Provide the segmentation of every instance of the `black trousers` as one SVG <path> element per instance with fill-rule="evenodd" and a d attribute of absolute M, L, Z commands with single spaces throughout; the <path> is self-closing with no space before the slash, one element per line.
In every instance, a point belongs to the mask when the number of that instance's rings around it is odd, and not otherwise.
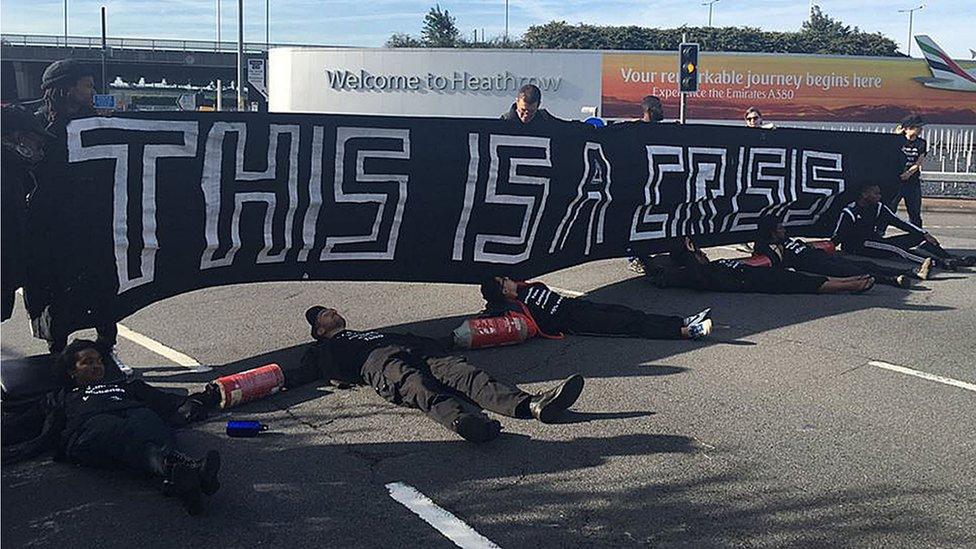
<path fill-rule="evenodd" d="M 463 356 L 425 356 L 414 353 L 410 348 L 390 346 L 374 350 L 368 357 L 362 368 L 363 379 L 381 396 L 388 401 L 397 405 L 419 409 L 432 419 L 453 430 L 453 421 L 463 414 L 481 413 L 484 409 L 510 417 L 531 418 L 528 406 L 531 395 L 510 384 L 496 380 L 486 372 L 469 364 Z"/>
<path fill-rule="evenodd" d="M 827 281 L 827 277 L 816 275 L 810 275 L 776 267 L 761 267 L 739 266 L 744 285 L 739 291 L 745 292 L 766 293 L 772 294 L 818 293 L 821 286 Z"/>
<path fill-rule="evenodd" d="M 680 338 L 683 319 L 677 316 L 658 315 L 637 310 L 622 305 L 598 303 L 581 299 L 569 298 L 563 300 L 560 313 L 553 325 L 556 331 L 579 335 L 619 336 L 655 339 L 673 339 Z"/>
<path fill-rule="evenodd" d="M 897 212 L 898 204 L 904 199 L 910 222 L 918 227 L 922 227 L 921 206 L 921 182 L 919 177 L 912 177 L 905 181 L 901 181 L 896 194 L 888 205 L 892 211 Z"/>
<path fill-rule="evenodd" d="M 892 277 L 909 274 L 907 270 L 883 266 L 867 260 L 857 260 L 824 252 L 820 250 L 809 250 L 798 256 L 793 262 L 791 266 L 798 270 L 834 277 L 847 277 L 869 275 L 876 277 Z"/>
<path fill-rule="evenodd" d="M 175 445 L 171 429 L 160 416 L 148 408 L 133 408 L 93 416 L 68 435 L 63 454 L 73 462 L 90 467 L 107 468 L 125 468 L 139 473 L 152 474 L 159 472 L 150 462 L 147 446 L 152 444 L 164 449 L 171 448 Z"/>
<path fill-rule="evenodd" d="M 950 253 L 939 246 L 927 242 L 922 235 L 902 234 L 897 236 L 872 238 L 859 243 L 843 244 L 844 251 L 869 257 L 886 258 L 901 258 L 917 263 L 922 263 L 928 257 L 944 259 L 953 257 Z"/>

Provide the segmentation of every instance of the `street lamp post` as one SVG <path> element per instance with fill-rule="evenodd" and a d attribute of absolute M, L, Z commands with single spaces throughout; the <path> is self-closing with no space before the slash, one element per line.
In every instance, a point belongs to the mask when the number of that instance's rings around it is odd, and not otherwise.
<path fill-rule="evenodd" d="M 704 6 L 708 6 L 709 10 L 708 15 L 708 27 L 712 27 L 712 23 L 713 5 L 721 0 L 710 0 L 701 4 Z"/>
<path fill-rule="evenodd" d="M 507 0 L 505 2 L 505 42 L 507 47 L 509 40 L 509 1 Z"/>
<path fill-rule="evenodd" d="M 65 47 L 67 47 L 68 39 L 68 0 L 64 0 L 64 7 L 63 11 L 64 15 L 64 31 Z"/>
<path fill-rule="evenodd" d="M 238 111 L 245 111 L 245 102 L 243 93 L 244 79 L 244 49 L 243 36 L 244 32 L 243 15 L 243 0 L 238 0 L 238 33 L 237 56 L 237 107 Z"/>
<path fill-rule="evenodd" d="M 910 9 L 898 10 L 898 13 L 909 13 L 909 24 L 907 45 L 908 49 L 908 56 L 911 57 L 912 41 L 912 36 L 913 18 L 914 12 L 922 9 L 925 7 L 925 3 Z"/>

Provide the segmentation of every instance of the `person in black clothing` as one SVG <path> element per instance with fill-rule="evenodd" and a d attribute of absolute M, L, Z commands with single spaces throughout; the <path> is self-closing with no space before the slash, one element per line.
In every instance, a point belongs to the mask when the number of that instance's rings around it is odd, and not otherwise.
<path fill-rule="evenodd" d="M 2 241 L 2 257 L 0 261 L 2 296 L 2 320 L 8 320 L 12 314 L 16 290 L 24 285 L 26 278 L 27 249 L 26 240 L 27 197 L 33 190 L 35 183 L 33 171 L 36 164 L 43 158 L 45 138 L 50 136 L 27 109 L 18 105 L 9 105 L 2 108 L 2 158 L 0 184 L 2 195 L 0 220 L 2 227 L 0 234 Z"/>
<path fill-rule="evenodd" d="M 686 318 L 653 314 L 633 309 L 622 305 L 598 303 L 583 299 L 563 296 L 540 282 L 516 281 L 507 277 L 493 276 L 485 279 L 480 287 L 488 312 L 500 314 L 510 310 L 527 314 L 533 319 L 543 334 L 552 335 L 563 333 L 584 335 L 636 337 L 654 339 L 704 338 L 710 334 L 712 326 L 709 308 Z"/>
<path fill-rule="evenodd" d="M 664 120 L 663 107 L 660 99 L 653 95 L 647 95 L 642 100 L 640 104 L 642 115 L 641 122 L 648 123 L 657 123 Z"/>
<path fill-rule="evenodd" d="M 126 381 L 120 371 L 105 364 L 100 346 L 92 341 L 75 339 L 60 355 L 57 362 L 59 373 L 67 380 L 67 387 L 58 394 L 56 412 L 60 417 L 61 428 L 56 459 L 63 459 L 85 466 L 103 468 L 122 468 L 154 478 L 165 494 L 178 496 L 192 515 L 202 511 L 204 503 L 203 495 L 213 495 L 219 488 L 220 455 L 215 451 L 208 452 L 202 460 L 192 459 L 179 452 L 170 425 L 182 425 L 205 417 L 207 411 L 217 406 L 220 396 L 211 391 L 185 397 L 157 389 L 140 380 Z"/>
<path fill-rule="evenodd" d="M 540 108 L 542 97 L 541 91 L 535 84 L 526 84 L 518 90 L 516 100 L 507 112 L 502 115 L 500 119 L 525 127 L 538 127 L 558 120 L 545 110 Z"/>
<path fill-rule="evenodd" d="M 781 267 L 828 276 L 845 277 L 870 275 L 879 283 L 905 288 L 911 286 L 911 278 L 926 280 L 932 263 L 930 259 L 914 270 L 910 270 L 887 267 L 868 261 L 860 261 L 834 254 L 808 244 L 797 238 L 788 238 L 781 218 L 767 214 L 758 221 L 759 237 L 754 244 L 754 254 L 768 258 L 775 269 Z"/>
<path fill-rule="evenodd" d="M 921 212 L 921 183 L 920 178 L 921 166 L 927 153 L 927 141 L 919 136 L 923 123 L 921 118 L 917 115 L 911 115 L 902 121 L 896 131 L 903 134 L 906 140 L 901 149 L 904 156 L 903 170 L 900 176 L 900 184 L 897 192 L 888 205 L 891 210 L 896 212 L 900 201 L 904 199 L 910 222 L 919 227 L 923 227 Z"/>
<path fill-rule="evenodd" d="M 67 126 L 72 120 L 98 115 L 93 105 L 94 79 L 91 69 L 71 59 L 55 61 L 47 67 L 42 76 L 41 88 L 44 94 L 44 104 L 35 114 L 38 122 L 44 126 L 49 135 L 45 145 L 44 161 L 37 166 L 36 175 L 38 192 L 32 197 L 32 202 L 38 203 L 37 211 L 61 211 L 64 215 L 51 215 L 42 219 L 28 214 L 28 230 L 46 242 L 58 240 L 57 233 L 68 230 L 65 221 L 77 217 L 66 210 L 66 197 L 48 190 L 63 186 L 63 181 L 71 177 L 68 162 L 67 139 Z M 61 298 L 53 288 L 62 286 L 56 280 L 68 277 L 87 277 L 83 266 L 63 266 L 63 258 L 54 257 L 55 250 L 45 250 L 43 246 L 36 246 L 33 262 L 37 267 L 31 269 L 32 284 L 28 292 L 27 304 L 33 319 L 42 317 L 44 307 L 49 306 L 45 329 L 34 331 L 47 339 L 51 354 L 61 353 L 70 335 L 58 324 L 55 311 Z M 114 322 L 96 327 L 99 344 L 112 349 L 113 359 L 121 364 L 114 350 L 117 340 L 117 328 Z M 57 270 L 52 265 L 60 265 Z M 126 371 L 132 371 L 122 365 Z"/>
<path fill-rule="evenodd" d="M 932 257 L 935 266 L 955 271 L 959 266 L 971 266 L 976 264 L 976 257 L 957 257 L 943 249 L 936 238 L 921 228 L 896 216 L 881 200 L 880 187 L 876 184 L 870 184 L 862 188 L 858 200 L 849 204 L 841 211 L 832 238 L 833 242 L 840 245 L 844 252 L 871 257 L 888 258 L 898 257 L 921 264 L 925 262 L 928 257 Z M 891 237 L 883 236 L 888 225 L 892 225 L 908 233 Z"/>
<path fill-rule="evenodd" d="M 801 273 L 777 267 L 754 267 L 734 259 L 720 259 L 712 261 L 690 238 L 685 237 L 674 242 L 669 253 L 656 256 L 645 261 L 647 276 L 658 287 L 683 287 L 706 291 L 783 294 L 794 293 L 838 293 L 861 292 L 870 289 L 876 281 L 870 276 L 835 278 Z"/>
<path fill-rule="evenodd" d="M 342 384 L 368 384 L 383 398 L 395 404 L 419 409 L 432 419 L 471 442 L 486 442 L 498 437 L 502 424 L 485 415 L 483 409 L 510 417 L 552 422 L 576 401 L 582 390 L 585 380 L 576 374 L 555 387 L 534 396 L 512 385 L 492 378 L 488 373 L 469 364 L 465 357 L 447 354 L 448 342 L 409 334 L 349 330 L 343 317 L 333 308 L 313 306 L 304 313 L 315 342 L 306 349 L 299 368 L 285 372 L 286 387 L 291 387 L 322 378 Z"/>

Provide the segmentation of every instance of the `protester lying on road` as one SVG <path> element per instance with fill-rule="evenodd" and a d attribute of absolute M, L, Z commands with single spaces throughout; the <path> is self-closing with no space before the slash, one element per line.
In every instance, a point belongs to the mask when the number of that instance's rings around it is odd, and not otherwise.
<path fill-rule="evenodd" d="M 81 465 L 102 468 L 122 468 L 150 476 L 166 495 L 174 495 L 181 499 L 190 515 L 203 511 L 204 495 L 214 495 L 219 487 L 220 456 L 216 450 L 209 451 L 202 460 L 192 459 L 179 452 L 170 425 L 180 425 L 205 417 L 206 411 L 217 406 L 213 393 L 199 393 L 187 397 L 166 392 L 153 387 L 140 380 L 127 380 L 117 371 L 108 376 L 102 353 L 94 341 L 76 339 L 58 357 L 57 368 L 70 384 L 58 394 L 55 412 L 63 420 L 56 459 L 65 459 Z"/>
<path fill-rule="evenodd" d="M 879 283 L 905 288 L 911 286 L 911 278 L 927 279 L 932 263 L 931 259 L 927 259 L 923 264 L 912 270 L 887 267 L 865 260 L 855 260 L 812 246 L 797 238 L 788 238 L 781 218 L 769 215 L 758 220 L 759 235 L 754 245 L 754 255 L 764 256 L 770 260 L 772 267 L 789 268 L 805 272 L 829 276 L 845 277 L 870 275 Z"/>
<path fill-rule="evenodd" d="M 528 419 L 534 418 L 544 423 L 552 422 L 576 401 L 582 390 L 585 381 L 580 375 L 573 375 L 557 386 L 534 395 L 525 392 L 515 386 L 495 379 L 486 372 L 473 366 L 463 357 L 447 354 L 448 342 L 414 335 L 371 331 L 356 331 L 347 329 L 345 319 L 333 308 L 314 306 L 305 312 L 314 342 L 304 353 L 301 368 L 285 372 L 286 386 L 295 386 L 298 378 L 306 382 L 318 378 L 350 384 L 369 384 L 383 398 L 395 404 L 419 409 L 432 419 L 471 442 L 486 442 L 497 438 L 502 427 L 498 421 L 487 417 L 484 409 L 513 418 Z"/>
<path fill-rule="evenodd" d="M 502 314 L 508 311 L 524 312 L 533 319 L 543 334 L 555 334 L 564 333 L 580 335 L 624 336 L 654 339 L 700 339 L 709 335 L 712 327 L 709 308 L 688 317 L 658 315 L 637 310 L 622 305 L 598 303 L 583 299 L 564 296 L 552 290 L 541 282 L 516 281 L 508 277 L 490 276 L 481 283 L 481 293 L 486 302 L 486 310 L 490 313 Z"/>
<path fill-rule="evenodd" d="M 721 259 L 710 261 L 706 254 L 688 237 L 674 240 L 670 253 L 652 257 L 645 261 L 646 276 L 658 287 L 683 287 L 706 291 L 783 294 L 788 293 L 841 293 L 866 291 L 872 287 L 875 281 L 873 277 L 867 276 L 836 278 L 801 273 L 777 267 L 755 267 L 734 259 Z"/>
<path fill-rule="evenodd" d="M 949 270 L 976 265 L 976 256 L 958 257 L 943 249 L 937 239 L 925 230 L 896 216 L 881 200 L 880 187 L 876 184 L 869 184 L 862 188 L 857 200 L 847 205 L 840 213 L 832 239 L 835 243 L 839 244 L 844 252 L 878 258 L 900 258 L 921 264 L 929 257 L 934 258 L 935 266 Z M 908 234 L 884 237 L 888 225 L 892 225 Z"/>

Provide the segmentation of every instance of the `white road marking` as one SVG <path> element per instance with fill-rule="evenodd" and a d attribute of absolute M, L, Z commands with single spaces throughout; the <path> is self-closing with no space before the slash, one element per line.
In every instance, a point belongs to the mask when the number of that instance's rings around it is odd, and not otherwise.
<path fill-rule="evenodd" d="M 411 486 L 398 482 L 385 484 L 392 498 L 406 507 L 425 521 L 458 546 L 465 549 L 499 549 L 498 545 L 481 535 L 449 512 L 438 506 L 434 502 Z"/>
<path fill-rule="evenodd" d="M 582 292 L 561 288 L 549 285 L 547 285 L 550 289 L 558 293 L 571 297 L 575 298 L 585 296 L 587 292 Z"/>
<path fill-rule="evenodd" d="M 210 367 L 201 365 L 199 362 L 185 354 L 168 347 L 161 343 L 146 336 L 136 332 L 121 324 L 117 324 L 118 332 L 119 336 L 123 337 L 151 351 L 172 361 L 181 366 L 193 369 L 194 371 L 201 372 L 211 371 Z"/>
<path fill-rule="evenodd" d="M 976 384 L 969 383 L 925 372 L 880 361 L 869 361 L 868 364 L 877 367 L 900 373 L 917 377 L 976 392 Z"/>

